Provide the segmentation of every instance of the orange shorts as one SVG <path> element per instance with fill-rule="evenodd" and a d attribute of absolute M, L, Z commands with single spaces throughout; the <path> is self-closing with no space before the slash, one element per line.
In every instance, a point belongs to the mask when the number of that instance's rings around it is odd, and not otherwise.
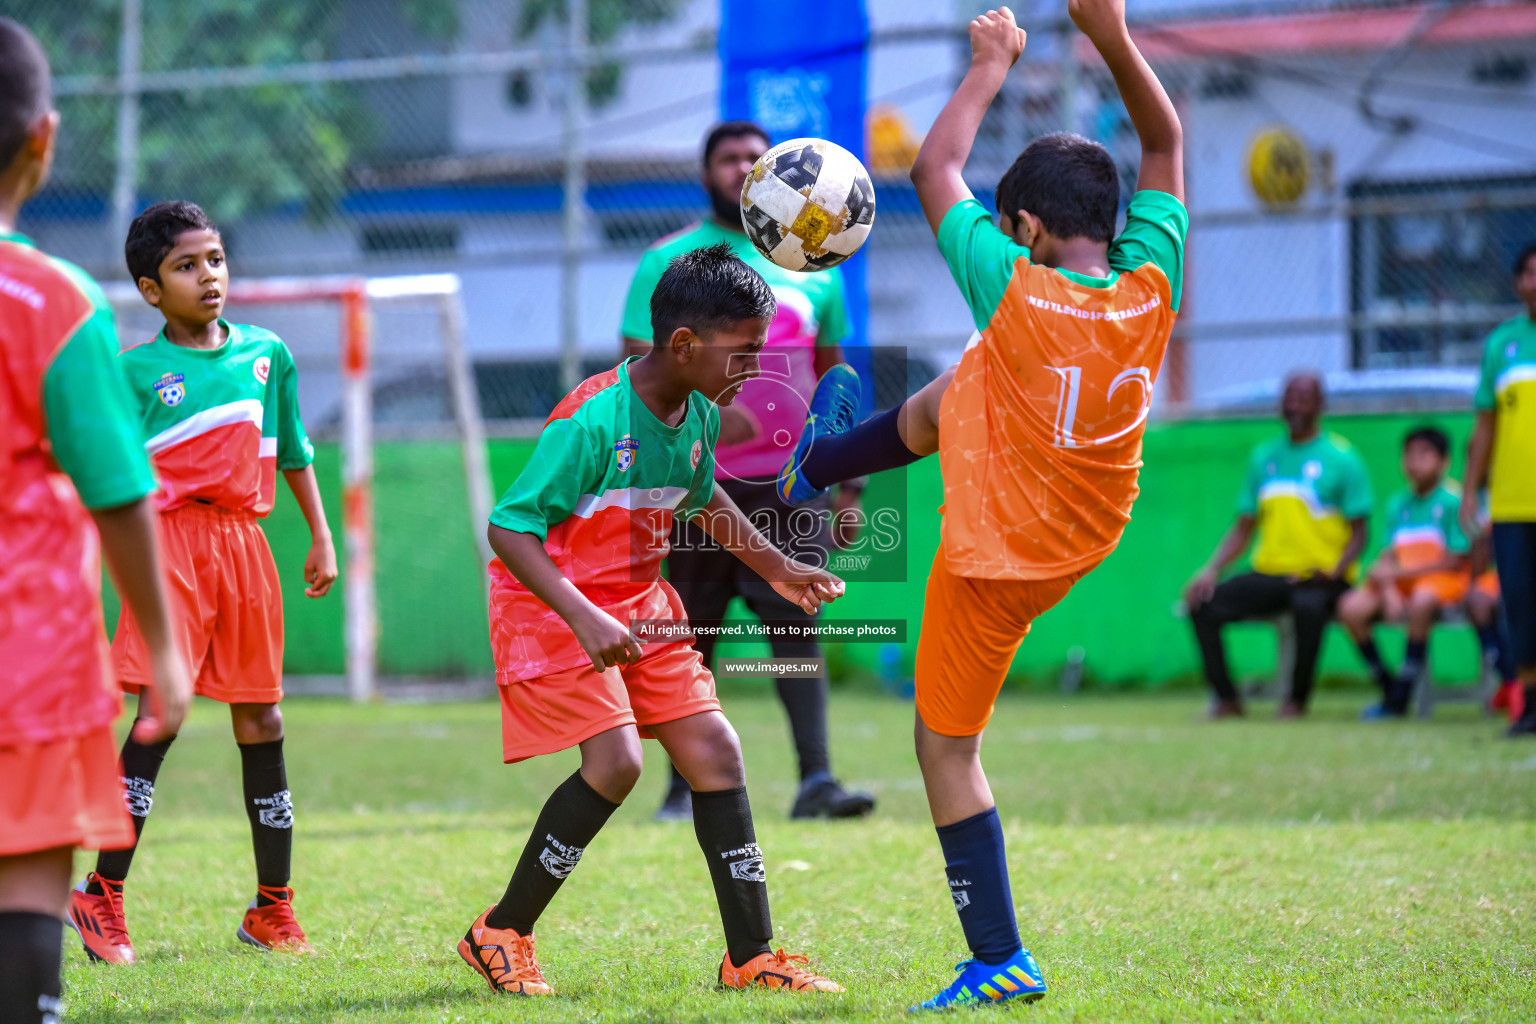
<path fill-rule="evenodd" d="M 501 696 L 504 758 L 506 764 L 565 749 L 598 734 L 623 725 L 637 725 L 643 739 L 652 736 L 644 727 L 721 709 L 712 674 L 690 643 L 670 643 L 663 645 L 645 645 L 640 662 L 596 672 L 590 663 L 535 678 L 502 683 L 498 688 Z"/>
<path fill-rule="evenodd" d="M 1501 599 L 1501 591 L 1497 572 L 1493 569 L 1488 569 L 1473 580 L 1471 588 L 1493 600 L 1497 601 Z"/>
<path fill-rule="evenodd" d="M 92 849 L 122 849 L 134 845 L 135 833 L 126 807 L 119 766 L 118 747 L 110 724 L 81 735 L 43 743 L 0 747 L 0 857 L 65 847 L 82 847 Z"/>
<path fill-rule="evenodd" d="M 161 514 L 158 519 L 160 550 L 173 629 L 195 682 L 195 693 L 226 703 L 276 703 L 282 698 L 283 614 L 279 579 L 267 540 L 254 513 L 194 503 Z M 126 607 L 122 610 L 112 644 L 113 661 L 123 690 L 135 694 L 148 680 L 147 649 L 137 626 Z"/>
<path fill-rule="evenodd" d="M 1434 595 L 1442 606 L 1446 607 L 1461 604 L 1465 599 L 1471 583 L 1466 573 L 1435 572 L 1417 576 L 1399 577 L 1396 581 L 1398 592 L 1406 600 L 1421 592 L 1428 592 Z"/>
<path fill-rule="evenodd" d="M 972 578 L 953 575 L 947 570 L 942 543 L 935 557 L 926 588 L 923 617 L 915 663 L 915 693 L 918 712 L 927 728 L 944 736 L 969 736 L 979 734 L 986 726 L 1017 649 L 1036 618 L 1058 603 L 1090 568 L 1058 578 L 1040 581 Z"/>

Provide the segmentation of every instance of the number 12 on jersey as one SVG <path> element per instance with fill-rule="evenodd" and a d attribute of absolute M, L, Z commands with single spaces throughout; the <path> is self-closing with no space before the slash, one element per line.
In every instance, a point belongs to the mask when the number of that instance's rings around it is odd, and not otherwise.
<path fill-rule="evenodd" d="M 1120 388 L 1133 382 L 1140 385 L 1142 399 L 1139 411 L 1131 423 L 1112 433 L 1098 437 L 1080 437 L 1076 430 L 1083 371 L 1080 366 L 1046 367 L 1060 377 L 1054 441 L 1056 446 L 1066 448 L 1081 448 L 1107 444 L 1126 436 L 1144 423 L 1150 412 L 1152 396 L 1152 378 L 1148 367 L 1134 367 L 1123 370 L 1112 379 L 1105 393 L 1105 402 L 1109 402 Z"/>

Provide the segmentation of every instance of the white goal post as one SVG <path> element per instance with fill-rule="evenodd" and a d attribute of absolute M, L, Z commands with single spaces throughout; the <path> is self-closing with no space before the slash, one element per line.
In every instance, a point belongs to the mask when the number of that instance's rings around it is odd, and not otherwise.
<path fill-rule="evenodd" d="M 493 503 L 484 428 L 472 367 L 466 349 L 460 279 L 453 273 L 376 277 L 284 277 L 232 281 L 227 298 L 229 305 L 334 305 L 338 310 L 337 347 L 341 385 L 339 396 L 342 469 L 342 534 L 345 563 L 343 574 L 345 653 L 348 692 L 354 701 L 370 701 L 377 696 L 378 609 L 375 582 L 375 542 L 373 526 L 373 408 L 374 314 L 379 309 L 408 304 L 435 310 L 443 367 L 462 456 L 471 527 L 483 566 L 492 559 L 485 528 Z M 137 289 L 129 282 L 113 281 L 104 286 L 110 303 L 119 311 L 144 308 Z"/>

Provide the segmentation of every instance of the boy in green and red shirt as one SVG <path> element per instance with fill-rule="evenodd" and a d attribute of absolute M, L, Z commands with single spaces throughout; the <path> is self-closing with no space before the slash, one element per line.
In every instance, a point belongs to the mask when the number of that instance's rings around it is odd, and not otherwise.
<path fill-rule="evenodd" d="M 458 945 L 459 954 L 499 993 L 550 995 L 534 949 L 534 924 L 641 773 L 641 736 L 658 739 L 692 788 L 695 832 L 708 864 L 728 946 L 717 977 L 730 988 L 758 985 L 795 991 L 842 991 L 841 987 L 805 968 L 805 958 L 772 950 L 764 857 L 756 842 L 737 737 L 720 710 L 712 676 L 688 638 L 666 626 L 686 627 L 686 613 L 676 592 L 660 575 L 674 517 L 696 519 L 713 538 L 772 584 L 778 594 L 811 613 L 844 591 L 836 576 L 787 558 L 752 525 L 714 480 L 714 450 L 720 431 L 720 412 L 753 376 L 777 305 L 767 283 L 721 244 L 674 257 L 651 294 L 652 349 L 578 385 L 553 411 L 527 466 L 491 515 L 491 635 L 502 707 L 504 760 L 508 763 L 579 746 L 582 765 L 546 801 L 502 899 L 475 919 Z"/>
<path fill-rule="evenodd" d="M 119 786 L 112 724 L 121 710 L 121 696 L 112 680 L 102 621 L 98 551 L 106 554 L 120 596 L 145 622 L 155 708 L 134 726 L 139 739 L 149 743 L 178 730 L 191 698 L 191 683 L 174 644 L 161 583 L 150 494 L 155 490 L 126 385 L 116 361 L 116 330 L 101 289 L 77 267 L 46 256 L 13 229 L 21 207 L 44 182 L 51 163 L 60 116 L 52 109 L 49 64 L 36 40 L 14 21 L 0 17 L 0 665 L 0 898 L 0 1022 L 30 1024 L 58 1021 L 63 931 L 74 848 L 109 848 L 131 843 L 134 835 Z"/>
<path fill-rule="evenodd" d="M 299 416 L 293 359 L 282 341 L 266 330 L 221 319 L 230 279 L 220 234 L 201 209 L 188 202 L 153 205 L 133 221 L 125 247 L 128 267 L 146 301 L 163 313 L 167 324 L 157 337 L 120 355 L 161 488 L 156 500 L 176 639 L 195 679 L 195 693 L 229 704 L 235 738 L 241 752 L 246 810 L 251 823 L 257 871 L 257 892 L 236 934 L 241 941 L 262 948 L 307 953 L 308 941 L 293 915 L 289 882 L 293 817 L 282 749 L 281 682 L 283 639 L 282 601 L 277 572 L 259 522 L 274 506 L 276 474 L 283 472 L 314 538 L 303 571 L 309 597 L 323 597 L 337 577 L 335 553 L 312 466 L 313 451 Z M 95 869 L 73 894 L 71 908 L 88 954 L 111 963 L 133 961 L 122 905 L 122 887 L 134 855 L 131 848 L 102 854 Z M 122 771 L 129 811 L 140 834 L 152 806 L 155 778 L 172 739 L 145 745 L 130 737 L 122 749 Z M 111 647 L 120 683 L 130 693 L 150 684 L 141 629 L 125 608 Z"/>

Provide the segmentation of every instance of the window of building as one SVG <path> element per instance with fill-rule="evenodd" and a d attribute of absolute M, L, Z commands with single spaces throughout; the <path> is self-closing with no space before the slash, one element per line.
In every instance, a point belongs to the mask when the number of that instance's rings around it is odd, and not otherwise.
<path fill-rule="evenodd" d="M 1353 364 L 1357 369 L 1473 365 L 1480 361 L 1483 339 L 1492 327 L 1515 312 L 1511 267 L 1515 254 L 1536 239 L 1536 177 L 1358 183 L 1349 188 L 1353 310 L 1358 328 L 1353 333 Z"/>

